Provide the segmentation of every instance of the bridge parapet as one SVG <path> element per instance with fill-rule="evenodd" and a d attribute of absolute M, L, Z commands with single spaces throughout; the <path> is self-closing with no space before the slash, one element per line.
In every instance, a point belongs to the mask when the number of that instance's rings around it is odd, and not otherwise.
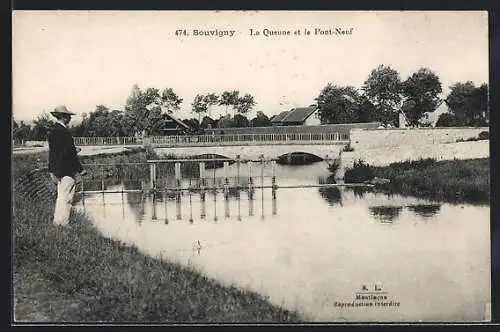
<path fill-rule="evenodd" d="M 104 145 L 141 145 L 146 143 L 155 145 L 166 146 L 206 146 L 215 145 L 213 146 L 225 145 L 276 144 L 297 144 L 293 142 L 305 142 L 319 144 L 330 144 L 333 142 L 343 142 L 349 140 L 349 134 L 343 133 L 334 132 L 330 133 L 284 133 L 262 134 L 242 134 L 220 135 L 187 135 L 165 136 L 154 136 L 142 138 L 130 137 L 74 137 L 75 145 L 80 146 L 91 145 L 95 146 Z"/>

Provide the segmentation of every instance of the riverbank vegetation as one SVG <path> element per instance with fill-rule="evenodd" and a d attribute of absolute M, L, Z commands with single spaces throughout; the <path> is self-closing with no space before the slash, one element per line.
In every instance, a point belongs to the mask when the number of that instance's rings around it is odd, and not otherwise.
<path fill-rule="evenodd" d="M 29 180 L 37 179 L 36 193 L 28 195 L 22 190 L 23 186 L 19 183 L 37 164 L 46 165 L 46 153 L 30 155 L 13 155 L 13 209 L 12 222 L 13 250 L 12 254 L 14 279 L 15 317 L 17 321 L 27 320 L 69 322 L 273 322 L 290 322 L 299 320 L 298 314 L 272 305 L 264 296 L 231 286 L 225 286 L 193 270 L 168 261 L 144 255 L 135 248 L 101 236 L 86 216 L 79 213 L 73 213 L 68 229 L 51 225 L 51 217 L 54 206 L 55 186 L 51 184 L 43 171 L 30 173 Z M 125 158 L 128 162 L 143 159 L 145 151 L 137 151 L 127 156 L 85 157 L 82 162 L 104 163 L 109 158 Z"/>
<path fill-rule="evenodd" d="M 490 200 L 490 158 L 484 158 L 465 160 L 457 160 L 437 161 L 431 158 L 394 163 L 384 167 L 377 167 L 371 166 L 361 160 L 354 163 L 353 167 L 347 168 L 344 176 L 345 182 L 356 183 L 369 181 L 375 178 L 389 179 L 390 183 L 377 186 L 382 191 L 426 198 L 434 200 L 458 203 L 489 204 Z"/>

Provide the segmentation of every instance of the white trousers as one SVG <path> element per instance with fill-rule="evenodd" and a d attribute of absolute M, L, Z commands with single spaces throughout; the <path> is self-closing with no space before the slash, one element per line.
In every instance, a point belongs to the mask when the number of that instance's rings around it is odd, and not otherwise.
<path fill-rule="evenodd" d="M 55 207 L 53 223 L 56 225 L 68 225 L 74 195 L 75 191 L 75 178 L 69 176 L 65 176 L 62 178 L 60 178 L 57 184 L 57 197 Z"/>

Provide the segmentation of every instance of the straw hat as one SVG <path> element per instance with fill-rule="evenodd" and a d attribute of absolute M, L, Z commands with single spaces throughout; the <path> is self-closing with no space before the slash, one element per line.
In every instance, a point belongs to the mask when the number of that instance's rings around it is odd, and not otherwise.
<path fill-rule="evenodd" d="M 58 106 L 53 110 L 55 111 L 50 112 L 53 116 L 57 117 L 59 115 L 63 115 L 63 114 L 71 116 L 71 115 L 75 115 L 75 113 L 69 111 L 66 106 L 62 105 L 63 106 Z"/>

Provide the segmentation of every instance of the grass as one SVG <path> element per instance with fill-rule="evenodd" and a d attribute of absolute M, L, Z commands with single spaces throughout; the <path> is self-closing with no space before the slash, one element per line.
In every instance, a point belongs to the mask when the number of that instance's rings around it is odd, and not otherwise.
<path fill-rule="evenodd" d="M 16 320 L 26 320 L 70 322 L 268 322 L 291 322 L 300 320 L 298 314 L 273 305 L 264 296 L 231 286 L 225 286 L 213 279 L 208 278 L 193 270 L 165 260 L 144 255 L 135 248 L 101 236 L 86 216 L 78 213 L 73 214 L 68 228 L 61 228 L 51 225 L 54 199 L 35 199 L 14 188 L 12 225 L 13 239 L 13 271 L 15 278 Z M 13 170 L 14 180 L 22 177 L 38 159 L 47 158 L 43 155 L 13 155 Z M 45 186 L 45 192 L 56 189 L 47 181 L 39 181 L 37 186 Z M 84 158 L 99 162 L 103 162 L 112 156 Z M 140 159 L 142 151 L 127 156 L 127 160 Z"/>
<path fill-rule="evenodd" d="M 366 164 L 346 170 L 346 175 L 357 172 L 355 177 L 346 178 L 345 182 L 362 182 L 369 178 L 376 177 L 390 179 L 390 184 L 381 186 L 380 189 L 387 192 L 419 197 L 440 201 L 456 203 L 489 204 L 490 200 L 490 162 L 488 157 L 479 159 L 438 161 L 429 158 L 412 161 L 393 163 L 385 167 L 374 167 Z"/>

